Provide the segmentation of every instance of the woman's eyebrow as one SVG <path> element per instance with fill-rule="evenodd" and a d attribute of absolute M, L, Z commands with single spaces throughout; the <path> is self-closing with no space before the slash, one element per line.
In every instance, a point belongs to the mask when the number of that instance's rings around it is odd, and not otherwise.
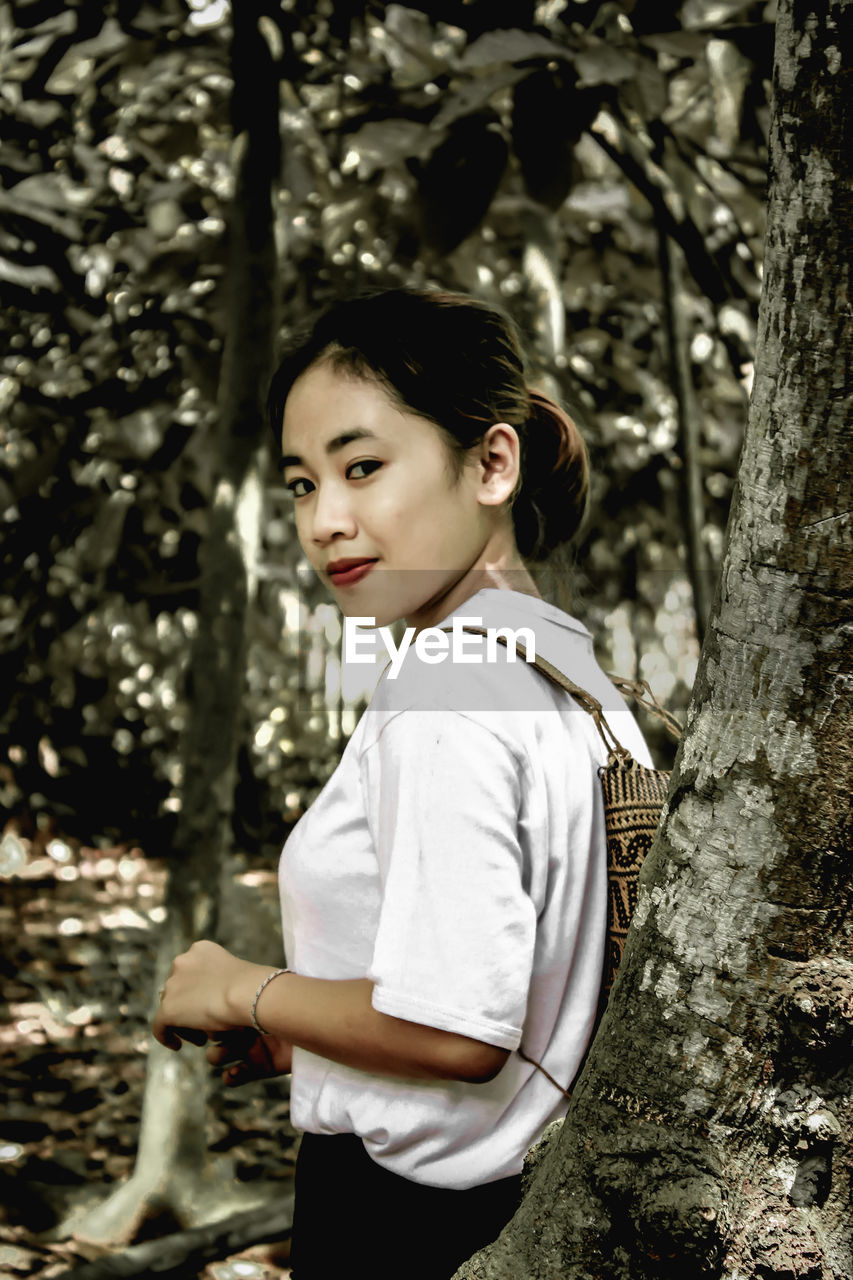
<path fill-rule="evenodd" d="M 329 456 L 339 451 L 353 441 L 364 439 L 379 440 L 377 436 L 366 428 L 355 427 L 330 439 L 326 445 L 326 452 Z M 297 455 L 283 455 L 278 465 L 281 470 L 289 466 L 302 465 L 302 459 Z"/>

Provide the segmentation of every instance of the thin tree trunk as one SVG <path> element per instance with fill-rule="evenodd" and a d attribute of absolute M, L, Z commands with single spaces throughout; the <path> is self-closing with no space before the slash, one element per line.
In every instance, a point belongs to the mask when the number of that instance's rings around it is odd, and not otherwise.
<path fill-rule="evenodd" d="M 771 145 L 771 184 L 756 374 L 721 577 L 662 826 L 645 868 L 637 912 L 611 1002 L 566 1118 L 535 1158 L 522 1207 L 496 1244 L 459 1269 L 457 1279 L 634 1280 L 710 1276 L 742 1280 L 848 1280 L 853 1273 L 853 892 L 850 869 L 853 705 L 853 549 L 851 264 L 853 260 L 853 140 L 850 129 L 853 4 L 844 0 L 813 6 L 779 0 Z"/>
<path fill-rule="evenodd" d="M 158 987 L 164 982 L 174 957 L 200 937 L 216 936 L 219 885 L 229 843 L 246 665 L 246 616 L 252 592 L 261 507 L 261 463 L 265 434 L 262 393 L 269 374 L 275 323 L 275 256 L 271 192 L 279 170 L 278 73 L 251 6 L 234 6 L 232 60 L 234 82 L 232 113 L 237 181 L 229 222 L 229 322 L 220 382 L 218 430 L 215 439 L 217 482 L 203 555 L 198 626 L 191 653 L 187 689 L 190 708 L 183 748 L 183 804 L 170 856 L 165 922 L 158 948 Z M 205 1130 L 209 1070 L 203 1054 L 190 1046 L 175 1054 L 151 1041 L 137 1157 L 133 1178 L 82 1221 L 68 1223 L 78 1236 L 101 1241 L 132 1240 L 143 1220 L 155 1215 L 165 1224 L 189 1227 L 229 1212 L 236 1201 L 223 1196 L 219 1177 L 208 1167 Z"/>
<path fill-rule="evenodd" d="M 705 496 L 700 454 L 700 411 L 693 383 L 690 356 L 690 345 L 681 297 L 681 250 L 663 229 L 659 227 L 659 249 L 670 371 L 677 404 L 678 444 L 681 467 L 679 479 L 679 499 L 686 552 L 687 573 L 691 584 L 698 640 L 703 643 L 713 596 L 709 555 L 703 537 L 705 521 Z"/>

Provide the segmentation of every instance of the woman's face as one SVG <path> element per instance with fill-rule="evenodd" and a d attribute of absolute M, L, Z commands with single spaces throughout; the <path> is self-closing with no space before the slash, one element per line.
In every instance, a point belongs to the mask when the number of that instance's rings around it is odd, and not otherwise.
<path fill-rule="evenodd" d="M 424 418 L 398 408 L 378 384 L 336 370 L 326 361 L 311 366 L 293 385 L 285 405 L 282 436 L 283 470 L 287 487 L 293 492 L 297 534 L 304 552 L 347 616 L 373 617 L 379 627 L 402 617 L 419 629 L 441 619 L 478 588 L 464 581 L 481 566 L 498 524 L 505 525 L 507 517 L 498 522 L 496 508 L 511 491 L 514 475 L 489 481 L 473 458 L 454 482 L 448 449 L 437 427 Z"/>

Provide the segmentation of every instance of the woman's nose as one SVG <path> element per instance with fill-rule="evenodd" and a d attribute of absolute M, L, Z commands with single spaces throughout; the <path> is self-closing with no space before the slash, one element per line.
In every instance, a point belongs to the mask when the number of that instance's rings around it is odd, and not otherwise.
<path fill-rule="evenodd" d="M 318 489 L 313 506 L 311 526 L 311 535 L 315 543 L 324 544 L 337 535 L 352 536 L 355 532 L 355 520 L 347 493 L 339 485 L 329 485 Z"/>

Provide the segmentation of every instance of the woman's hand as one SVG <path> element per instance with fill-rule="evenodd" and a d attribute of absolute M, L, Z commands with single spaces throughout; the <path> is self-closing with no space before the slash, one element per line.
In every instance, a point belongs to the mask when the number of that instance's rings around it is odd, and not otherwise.
<path fill-rule="evenodd" d="M 207 1047 L 206 1056 L 209 1063 L 216 1068 L 222 1069 L 222 1082 L 230 1087 L 291 1072 L 292 1044 L 275 1036 L 261 1036 L 249 1027 L 213 1035 L 214 1042 Z"/>
<path fill-rule="evenodd" d="M 175 958 L 170 974 L 162 990 L 160 1002 L 152 1027 L 153 1036 L 166 1047 L 177 1050 L 181 1048 L 181 1037 L 202 1045 L 217 1032 L 227 1032 L 244 1023 L 235 1023 L 228 1007 L 228 992 L 236 984 L 255 981 L 258 973 L 263 977 L 270 969 L 240 959 L 213 941 L 204 940 L 196 942 L 185 952 Z M 245 1011 L 245 1024 L 249 1023 L 251 1008 L 250 1002 Z M 196 1031 L 197 1035 L 186 1035 L 187 1031 Z"/>

